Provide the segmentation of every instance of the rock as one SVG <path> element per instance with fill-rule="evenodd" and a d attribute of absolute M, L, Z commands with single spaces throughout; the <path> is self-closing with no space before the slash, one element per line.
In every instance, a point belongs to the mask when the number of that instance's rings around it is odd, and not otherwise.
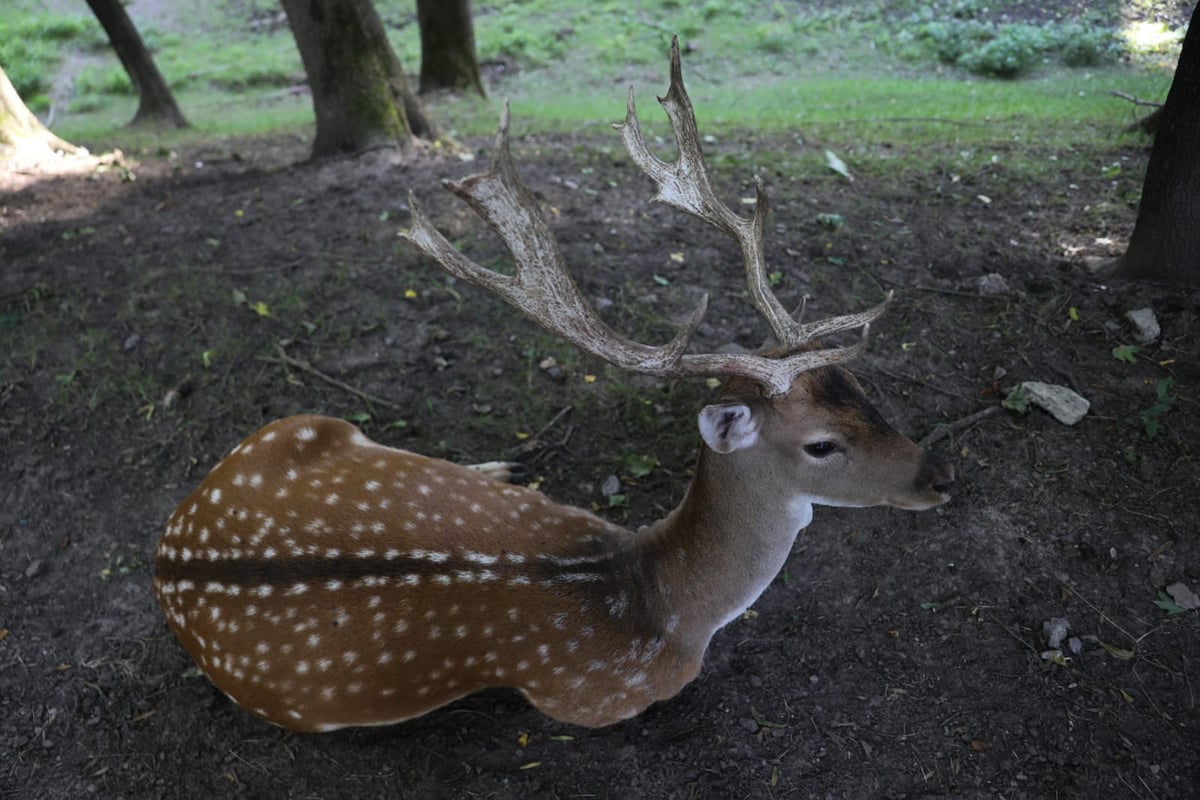
<path fill-rule="evenodd" d="M 1066 387 L 1034 381 L 1027 381 L 1020 384 L 1021 388 L 1028 397 L 1031 403 L 1045 410 L 1065 425 L 1074 425 L 1085 416 L 1090 406 L 1089 401 L 1070 389 Z"/>
<path fill-rule="evenodd" d="M 1200 608 L 1200 597 L 1185 584 L 1181 582 L 1176 582 L 1166 587 L 1166 592 L 1180 608 L 1191 610 Z"/>
<path fill-rule="evenodd" d="M 620 479 L 615 475 L 609 475 L 602 481 L 600 490 L 603 497 L 610 497 L 619 493 L 621 489 Z"/>
<path fill-rule="evenodd" d="M 1053 649 L 1059 649 L 1070 628 L 1070 622 L 1063 618 L 1054 617 L 1043 622 L 1042 629 L 1048 646 Z"/>
<path fill-rule="evenodd" d="M 1011 290 L 1005 278 L 1001 275 L 997 273 L 990 273 L 979 278 L 978 283 L 978 290 L 980 295 L 987 296 L 999 296 L 1009 294 Z"/>
<path fill-rule="evenodd" d="M 1153 310 L 1147 307 L 1126 312 L 1124 317 L 1130 324 L 1135 341 L 1141 344 L 1147 344 L 1156 340 L 1161 334 L 1161 329 Z"/>

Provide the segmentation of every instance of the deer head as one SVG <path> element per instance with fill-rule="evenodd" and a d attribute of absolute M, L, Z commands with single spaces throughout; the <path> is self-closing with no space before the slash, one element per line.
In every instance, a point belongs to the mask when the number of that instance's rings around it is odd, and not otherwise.
<path fill-rule="evenodd" d="M 780 348 L 761 354 L 697 354 L 687 347 L 708 306 L 703 299 L 670 343 L 648 347 L 613 332 L 584 302 L 531 195 L 519 181 L 509 152 L 507 107 L 502 115 L 491 171 L 448 185 L 494 229 L 514 256 L 515 274 L 498 274 L 469 261 L 438 233 L 413 199 L 412 229 L 404 237 L 449 273 L 496 293 L 562 338 L 622 368 L 662 376 L 725 376 L 716 400 L 698 413 L 703 448 L 688 494 L 666 518 L 636 533 L 464 467 L 375 444 L 347 422 L 308 415 L 270 424 L 240 443 L 174 512 L 157 551 L 156 593 L 174 632 L 212 681 L 244 708 L 277 725 L 308 731 L 400 722 L 486 686 L 511 686 L 551 717 L 589 727 L 617 722 L 675 694 L 695 677 L 712 634 L 752 604 L 784 564 L 798 531 L 811 521 L 813 504 L 923 509 L 946 502 L 955 474 L 945 459 L 922 450 L 886 423 L 842 364 L 864 349 L 869 323 L 881 314 L 892 295 L 868 311 L 801 324 L 787 313 L 769 288 L 762 239 L 768 203 L 761 182 L 753 215 L 743 219 L 718 200 L 708 182 L 691 105 L 683 86 L 677 43 L 672 42 L 670 90 L 660 101 L 671 121 L 680 157 L 668 164 L 649 153 L 639 130 L 632 90 L 620 132 L 633 159 L 659 186 L 656 199 L 710 223 L 740 242 L 752 302 L 768 321 Z M 853 346 L 823 349 L 817 339 L 857 328 L 863 332 Z"/>

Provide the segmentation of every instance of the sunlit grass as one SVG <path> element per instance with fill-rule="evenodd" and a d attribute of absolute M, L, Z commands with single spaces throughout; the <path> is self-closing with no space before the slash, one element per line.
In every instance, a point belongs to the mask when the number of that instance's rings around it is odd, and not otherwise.
<path fill-rule="evenodd" d="M 635 85 L 642 122 L 651 136 L 670 135 L 654 97 L 666 89 L 666 51 L 672 30 L 682 35 L 686 81 L 705 133 L 719 138 L 755 134 L 858 148 L 937 145 L 970 147 L 1013 142 L 1055 147 L 1113 143 L 1140 112 L 1113 91 L 1149 100 L 1163 100 L 1170 85 L 1171 63 L 1144 66 L 1113 62 L 1069 69 L 1052 50 L 1021 80 L 986 79 L 935 58 L 923 30 L 960 12 L 960 4 L 907 0 L 823 9 L 798 1 L 694 3 L 672 0 L 632 5 L 624 1 L 514 0 L 474 5 L 479 59 L 505 68 L 492 98 L 440 97 L 427 100 L 431 113 L 454 139 L 467 140 L 493 133 L 503 96 L 511 97 L 514 134 L 608 133 L 608 125 L 623 118 L 627 87 Z M 216 137 L 268 135 L 275 132 L 312 136 L 312 110 L 297 52 L 286 25 L 258 26 L 280 12 L 269 0 L 218 2 L 187 34 L 149 29 L 144 33 L 193 130 L 160 134 L 124 128 L 137 104 L 113 54 L 93 51 L 75 83 L 75 96 L 55 111 L 54 130 L 93 149 L 123 148 L 127 151 L 171 148 Z M 420 47 L 410 2 L 380 0 L 377 5 L 402 62 L 415 74 Z M 1117 14 L 1103 23 L 1098 12 L 1074 26 L 1102 24 L 1116 35 L 1123 24 Z M 1178 47 L 1160 36 L 1152 43 L 1159 53 Z M 1049 42 L 1063 41 L 1062 25 L 1047 34 Z"/>

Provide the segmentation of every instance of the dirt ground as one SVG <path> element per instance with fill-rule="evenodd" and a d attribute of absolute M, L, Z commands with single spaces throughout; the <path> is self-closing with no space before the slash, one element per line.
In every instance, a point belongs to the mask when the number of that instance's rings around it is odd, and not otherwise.
<path fill-rule="evenodd" d="M 490 690 L 408 723 L 381 729 L 298 736 L 256 721 L 201 679 L 168 631 L 152 593 L 153 549 L 169 512 L 232 445 L 265 422 L 302 410 L 349 417 L 380 442 L 466 462 L 502 457 L 524 462 L 545 493 L 635 527 L 661 516 L 681 498 L 698 441 L 693 420 L 708 391 L 702 381 L 670 383 L 622 375 L 557 343 L 501 302 L 446 279 L 397 241 L 411 187 L 443 230 L 480 261 L 499 258 L 500 248 L 436 182 L 480 168 L 451 158 L 385 156 L 307 164 L 304 141 L 237 141 L 72 176 L 0 173 L 0 797 L 30 798 L 395 797 L 1187 798 L 1200 796 L 1200 622 L 1195 611 L 1169 615 L 1163 589 L 1178 582 L 1200 591 L 1197 293 L 1177 288 L 1100 283 L 1081 269 L 1085 257 L 1117 253 L 1130 230 L 1148 148 L 1115 149 L 1017 187 L 1000 162 L 960 172 L 938 154 L 916 182 L 866 169 L 852 185 L 832 172 L 766 172 L 773 211 L 766 242 L 785 305 L 810 292 L 810 316 L 860 309 L 892 287 L 898 296 L 855 369 L 883 414 L 916 439 L 999 404 L 1007 387 L 1028 379 L 1070 386 L 1092 403 L 1085 419 L 1069 428 L 1042 411 L 993 413 L 935 440 L 962 475 L 952 502 L 934 511 L 819 509 L 782 572 L 749 613 L 716 635 L 699 678 L 676 697 L 625 723 L 592 731 L 550 722 L 509 690 Z M 514 150 L 527 182 L 537 190 L 583 289 L 616 329 L 661 342 L 703 289 L 715 298 L 698 345 L 758 347 L 766 333 L 743 296 L 737 250 L 719 234 L 648 201 L 652 189 L 606 132 L 568 138 L 519 136 Z M 781 152 L 795 143 L 746 138 L 709 147 L 741 154 L 714 170 L 718 192 L 731 200 L 751 194 L 752 153 Z M 1152 307 L 1163 333 L 1123 362 L 1112 350 L 1133 343 L 1124 312 Z M 1063 617 L 1080 650 L 1050 660 L 1043 625 Z M 816 220 L 819 213 L 842 215 L 836 232 Z"/>

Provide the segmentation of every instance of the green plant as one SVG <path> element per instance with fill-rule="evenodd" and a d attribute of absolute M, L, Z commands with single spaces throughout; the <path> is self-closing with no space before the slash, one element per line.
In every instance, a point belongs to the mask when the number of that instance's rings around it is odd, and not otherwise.
<path fill-rule="evenodd" d="M 1024 414 L 1028 413 L 1030 406 L 1030 398 L 1022 386 L 1018 385 L 1002 400 L 1002 407 L 1017 414 Z"/>
<path fill-rule="evenodd" d="M 1090 67 L 1114 61 L 1122 51 L 1119 41 L 1113 31 L 1105 29 L 1090 29 L 1076 23 L 1063 26 L 1058 32 L 1056 38 L 1060 58 L 1065 65 L 1072 67 Z"/>
<path fill-rule="evenodd" d="M 1132 345 L 1120 345 L 1112 348 L 1112 354 L 1114 358 L 1120 361 L 1133 364 L 1137 361 L 1136 356 L 1140 349 L 1136 346 Z"/>
<path fill-rule="evenodd" d="M 1137 416 L 1129 418 L 1128 422 L 1132 425 L 1141 429 L 1149 440 L 1154 440 L 1161 431 L 1162 425 L 1161 418 L 1174 409 L 1179 397 L 1170 392 L 1174 385 L 1174 379 L 1169 377 L 1156 382 L 1156 400 L 1151 406 L 1138 412 Z"/>
<path fill-rule="evenodd" d="M 636 479 L 643 478 L 649 475 L 659 464 L 658 459 L 651 455 L 635 453 L 628 453 L 622 457 L 622 468 L 627 474 Z"/>
<path fill-rule="evenodd" d="M 135 91 L 126 71 L 119 64 L 85 69 L 79 75 L 76 81 L 76 92 L 83 95 L 133 96 Z"/>
<path fill-rule="evenodd" d="M 989 40 L 977 49 L 964 53 L 958 60 L 958 64 L 977 74 L 1003 78 L 1014 78 L 1026 71 L 1035 63 L 1047 47 L 1048 39 L 1045 33 L 1037 27 L 1025 25 L 1010 25 L 997 29 Z"/>

